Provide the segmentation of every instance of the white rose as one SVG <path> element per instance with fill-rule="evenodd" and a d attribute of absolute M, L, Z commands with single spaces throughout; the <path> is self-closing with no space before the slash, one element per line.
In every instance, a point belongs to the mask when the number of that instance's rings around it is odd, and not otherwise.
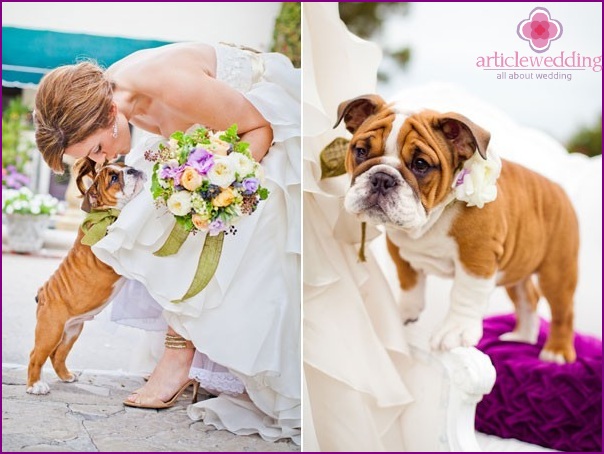
<path fill-rule="evenodd" d="M 167 204 L 169 211 L 178 216 L 184 216 L 188 214 L 191 210 L 192 206 L 191 201 L 191 194 L 187 191 L 177 191 L 168 199 Z"/>
<path fill-rule="evenodd" d="M 242 178 L 254 173 L 255 163 L 245 155 L 241 153 L 234 152 L 229 155 L 229 159 L 233 162 L 233 165 L 237 174 Z"/>
<path fill-rule="evenodd" d="M 235 180 L 235 169 L 232 161 L 228 157 L 224 157 L 216 156 L 214 166 L 210 170 L 207 175 L 211 183 L 223 188 L 230 186 Z"/>
<path fill-rule="evenodd" d="M 453 186 L 457 199 L 463 201 L 467 202 L 467 206 L 476 206 L 481 209 L 486 203 L 494 201 L 497 196 L 497 189 L 496 182 L 501 170 L 501 164 L 500 160 L 489 153 L 486 160 L 481 157 L 479 153 L 475 153 L 472 157 L 465 162 L 462 170 L 454 178 Z"/>
<path fill-rule="evenodd" d="M 259 163 L 255 163 L 255 175 L 259 180 L 261 185 L 264 186 L 265 184 L 265 174 L 263 166 Z"/>

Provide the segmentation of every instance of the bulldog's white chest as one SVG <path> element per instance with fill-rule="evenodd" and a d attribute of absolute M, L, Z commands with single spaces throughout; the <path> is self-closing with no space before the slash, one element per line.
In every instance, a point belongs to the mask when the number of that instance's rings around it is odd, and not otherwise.
<path fill-rule="evenodd" d="M 456 210 L 450 209 L 444 211 L 430 229 L 417 238 L 411 236 L 405 231 L 390 228 L 386 228 L 388 236 L 393 243 L 398 246 L 400 256 L 409 263 L 414 269 L 430 274 L 450 278 L 454 276 L 455 262 L 459 259 L 458 246 L 454 239 L 448 235 L 451 225 L 456 214 Z"/>

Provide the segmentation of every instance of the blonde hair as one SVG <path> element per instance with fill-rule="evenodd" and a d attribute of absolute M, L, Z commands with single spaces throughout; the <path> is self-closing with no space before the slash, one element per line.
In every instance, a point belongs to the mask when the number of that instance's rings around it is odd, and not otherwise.
<path fill-rule="evenodd" d="M 36 96 L 34 118 L 36 126 L 35 139 L 44 160 L 55 173 L 63 173 L 62 159 L 66 148 L 70 145 L 79 143 L 100 129 L 108 127 L 114 119 L 110 117 L 113 98 L 113 87 L 111 82 L 106 79 L 102 68 L 92 61 L 85 61 L 77 64 L 58 67 L 44 76 L 40 83 Z"/>

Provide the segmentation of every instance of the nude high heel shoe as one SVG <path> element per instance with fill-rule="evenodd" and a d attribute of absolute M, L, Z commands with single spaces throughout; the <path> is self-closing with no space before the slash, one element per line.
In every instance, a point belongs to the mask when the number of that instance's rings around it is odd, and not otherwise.
<path fill-rule="evenodd" d="M 193 384 L 193 394 L 192 403 L 196 403 L 199 391 L 199 382 L 193 379 L 190 379 L 182 385 L 182 387 L 167 401 L 163 401 L 157 398 L 145 402 L 141 402 L 126 400 L 123 402 L 126 406 L 138 408 L 155 409 L 163 409 L 172 407 L 180 396 Z M 178 349 L 189 348 L 195 348 L 192 342 L 181 337 L 182 336 L 177 336 L 166 334 L 165 345 L 166 348 L 174 348 Z"/>

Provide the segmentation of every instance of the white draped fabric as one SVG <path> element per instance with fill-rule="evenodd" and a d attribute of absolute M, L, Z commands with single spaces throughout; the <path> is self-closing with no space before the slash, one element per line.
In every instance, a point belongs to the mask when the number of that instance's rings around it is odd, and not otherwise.
<path fill-rule="evenodd" d="M 191 417 L 238 434 L 258 433 L 266 440 L 289 438 L 300 444 L 300 172 L 300 71 L 293 68 L 290 61 L 281 54 L 260 54 L 221 44 L 217 48 L 217 78 L 243 94 L 271 124 L 275 142 L 262 162 L 270 195 L 253 214 L 237 223 L 237 234 L 225 236 L 221 259 L 215 276 L 201 293 L 179 304 L 170 302 L 183 296 L 191 283 L 204 241 L 204 234 L 190 235 L 177 254 L 165 258 L 152 255 L 164 242 L 175 221 L 166 210 L 156 208 L 149 191 L 150 177 L 144 192 L 125 207 L 117 221 L 110 227 L 108 235 L 93 247 L 94 254 L 131 281 L 125 289 L 138 296 L 135 308 L 126 308 L 130 302 L 123 293 L 115 302 L 115 318 L 128 318 L 127 323 L 136 326 L 136 318 L 143 318 L 146 326 L 158 329 L 151 321 L 160 304 L 166 320 L 177 332 L 193 341 L 198 351 L 205 355 L 206 360 L 194 361 L 191 377 L 214 378 L 224 384 L 226 374 L 233 374 L 228 383 L 236 388 L 238 382 L 243 383 L 246 394 L 226 393 L 188 407 Z M 141 142 L 127 157 L 127 163 L 150 173 L 151 163 L 144 160 L 144 151 L 158 145 L 158 137 Z M 223 368 L 207 367 L 207 358 Z M 150 295 L 144 303 L 144 288 Z"/>
<path fill-rule="evenodd" d="M 409 356 L 398 309 L 387 284 L 369 249 L 366 263 L 359 263 L 357 257 L 360 223 L 343 210 L 343 196 L 349 183 L 346 176 L 320 180 L 319 154 L 335 137 L 350 137 L 342 125 L 333 130 L 338 103 L 362 94 L 375 92 L 376 72 L 381 55 L 377 47 L 350 34 L 338 17 L 337 4 L 323 3 L 305 3 L 303 9 L 304 93 L 304 368 L 306 396 L 304 414 L 304 451 L 399 451 L 403 448 L 401 416 L 405 407 L 412 399 L 405 386 L 401 372 Z"/>

